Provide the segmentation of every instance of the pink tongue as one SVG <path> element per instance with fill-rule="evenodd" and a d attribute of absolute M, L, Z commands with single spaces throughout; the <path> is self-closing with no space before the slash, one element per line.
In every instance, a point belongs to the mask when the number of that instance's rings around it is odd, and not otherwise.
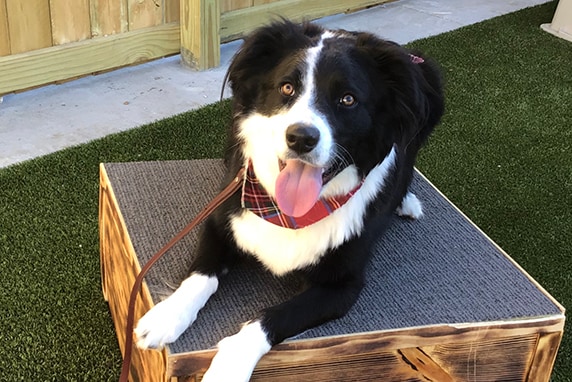
<path fill-rule="evenodd" d="M 297 160 L 286 160 L 286 166 L 280 173 L 276 181 L 276 201 L 280 209 L 284 214 L 294 217 L 300 217 L 306 214 L 314 205 L 317 201 L 322 187 L 322 169 L 305 164 Z"/>

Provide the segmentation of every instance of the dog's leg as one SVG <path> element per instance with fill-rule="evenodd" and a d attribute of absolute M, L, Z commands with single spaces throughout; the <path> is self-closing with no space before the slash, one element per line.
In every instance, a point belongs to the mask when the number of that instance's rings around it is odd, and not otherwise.
<path fill-rule="evenodd" d="M 209 276 L 194 272 L 191 276 L 184 280 L 176 291 L 165 300 L 156 305 L 139 320 L 137 327 L 134 331 L 137 338 L 137 346 L 142 349 L 154 348 L 162 348 L 165 344 L 173 342 L 195 321 L 198 313 L 218 287 L 218 278 L 215 276 Z"/>
<path fill-rule="evenodd" d="M 289 301 L 265 310 L 260 318 L 247 324 L 236 334 L 222 340 L 218 346 L 218 350 L 202 382 L 247 382 L 260 358 L 270 350 L 271 346 L 322 323 L 344 315 L 354 303 L 358 296 L 361 289 L 361 283 L 348 287 L 314 286 Z"/>
<path fill-rule="evenodd" d="M 184 280 L 175 292 L 165 300 L 157 304 L 140 319 L 134 332 L 137 338 L 137 346 L 143 349 L 154 348 L 162 348 L 165 344 L 173 342 L 194 322 L 200 309 L 206 304 L 211 295 L 215 293 L 218 287 L 218 276 L 225 272 L 231 254 L 225 240 L 218 235 L 213 220 L 209 217 L 201 233 L 197 253 L 192 265 L 190 276 Z"/>
<path fill-rule="evenodd" d="M 219 342 L 218 346 L 218 351 L 202 380 L 204 382 L 248 382 L 253 371 L 260 358 L 270 350 L 271 345 L 268 339 L 267 334 L 259 321 L 254 321 L 245 325 L 237 334 L 226 338 Z"/>
<path fill-rule="evenodd" d="M 418 219 L 423 216 L 423 212 L 422 205 L 416 195 L 410 192 L 407 192 L 400 205 L 396 211 L 399 216 L 414 219 Z"/>

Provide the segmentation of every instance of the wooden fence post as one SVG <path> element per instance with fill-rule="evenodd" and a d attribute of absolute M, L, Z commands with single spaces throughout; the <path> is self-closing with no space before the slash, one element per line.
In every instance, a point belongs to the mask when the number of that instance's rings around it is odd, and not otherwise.
<path fill-rule="evenodd" d="M 198 70 L 203 70 L 220 65 L 220 6 L 218 0 L 180 0 L 180 6 L 181 56 L 183 64 Z"/>

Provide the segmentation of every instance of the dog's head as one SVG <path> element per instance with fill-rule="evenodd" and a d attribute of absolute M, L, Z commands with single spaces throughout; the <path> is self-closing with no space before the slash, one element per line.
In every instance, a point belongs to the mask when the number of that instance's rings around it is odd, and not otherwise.
<path fill-rule="evenodd" d="M 287 215 L 301 216 L 314 204 L 318 197 L 344 193 L 353 189 L 368 172 L 385 158 L 394 146 L 399 150 L 417 151 L 419 144 L 428 136 L 424 129 L 435 124 L 442 113 L 442 104 L 438 74 L 424 60 L 410 54 L 397 44 L 380 39 L 370 34 L 327 30 L 313 24 L 299 25 L 284 21 L 259 29 L 247 38 L 230 65 L 228 76 L 233 93 L 233 134 L 243 159 L 251 161 L 260 182 Z"/>

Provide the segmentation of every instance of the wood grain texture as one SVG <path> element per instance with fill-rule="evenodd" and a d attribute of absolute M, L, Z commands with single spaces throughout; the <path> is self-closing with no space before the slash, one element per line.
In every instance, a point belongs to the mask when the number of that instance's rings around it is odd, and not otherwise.
<path fill-rule="evenodd" d="M 52 31 L 53 45 L 59 45 L 84 40 L 91 37 L 91 30 L 90 9 L 89 0 L 75 0 L 72 7 L 68 0 L 50 0 L 50 11 Z"/>
<path fill-rule="evenodd" d="M 102 287 L 110 308 L 122 353 L 125 351 L 125 330 L 129 296 L 136 277 L 141 268 L 136 256 L 121 213 L 118 209 L 113 190 L 106 175 L 104 166 L 100 166 L 100 203 L 99 207 L 100 221 L 99 225 L 100 233 L 101 266 L 102 276 Z M 130 381 L 152 382 L 164 380 L 166 372 L 165 370 L 167 354 L 166 350 L 158 351 L 143 351 L 133 347 Z M 135 316 L 136 322 L 153 304 L 147 286 L 143 285 L 138 301 L 135 307 Z"/>
<path fill-rule="evenodd" d="M 534 347 L 534 336 L 524 337 L 510 337 L 500 338 L 488 343 L 456 343 L 420 348 L 388 349 L 381 347 L 365 352 L 358 348 L 351 352 L 334 356 L 317 348 L 307 354 L 284 353 L 274 350 L 260 361 L 253 374 L 251 381 L 278 382 L 303 381 L 307 382 L 346 381 L 375 381 L 382 380 L 388 382 L 417 381 L 462 382 L 519 381 L 549 381 L 551 366 L 538 374 L 542 377 L 528 377 L 531 357 L 530 349 Z M 208 367 L 215 352 L 211 350 L 181 355 L 173 355 L 169 357 L 168 374 L 184 380 L 200 379 Z M 533 346 L 513 345 L 523 343 Z"/>
<path fill-rule="evenodd" d="M 164 0 L 164 21 L 162 22 L 166 23 L 179 22 L 180 18 L 180 1 L 178 0 Z"/>
<path fill-rule="evenodd" d="M 8 18 L 6 6 L 6 0 L 0 0 L 0 56 L 8 55 L 11 53 L 10 42 L 10 35 L 8 27 Z"/>
<path fill-rule="evenodd" d="M 253 0 L 220 0 L 220 9 L 221 13 L 246 8 L 253 6 Z"/>
<path fill-rule="evenodd" d="M 92 37 L 102 37 L 127 32 L 128 28 L 128 23 L 127 0 L 90 0 L 91 31 Z"/>
<path fill-rule="evenodd" d="M 265 4 L 267 4 L 280 1 L 286 1 L 284 0 L 253 0 L 253 6 L 257 6 Z"/>
<path fill-rule="evenodd" d="M 8 16 L 8 25 L 10 38 L 11 52 L 13 54 L 21 53 L 52 46 L 49 0 L 6 0 L 6 9 Z"/>
<path fill-rule="evenodd" d="M 163 5 L 161 0 L 128 0 L 128 22 L 129 24 L 128 29 L 131 31 L 154 26 L 161 24 L 163 20 Z"/>
<path fill-rule="evenodd" d="M 550 333 L 546 333 L 540 334 L 537 343 L 530 369 L 529 375 L 527 380 L 533 382 L 549 382 L 551 373 L 562 338 L 562 332 L 552 332 Z"/>
<path fill-rule="evenodd" d="M 202 70 L 218 66 L 220 62 L 220 9 L 218 0 L 181 0 L 181 20 L 180 24 L 181 32 L 181 57 L 184 64 L 194 69 Z"/>
<path fill-rule="evenodd" d="M 402 357 L 403 362 L 411 366 L 412 369 L 417 371 L 420 375 L 420 377 L 429 381 L 454 382 L 455 380 L 443 367 L 436 362 L 421 348 L 408 348 L 404 349 L 401 349 L 397 351 Z"/>
<path fill-rule="evenodd" d="M 491 325 L 469 324 L 456 328 L 448 325 L 423 327 L 355 334 L 344 336 L 285 342 L 274 347 L 258 364 L 253 375 L 252 381 L 286 382 L 298 380 L 310 382 L 340 380 L 353 380 L 374 381 L 384 375 L 383 381 L 446 381 L 488 382 L 496 380 L 535 381 L 539 379 L 527 379 L 535 351 L 538 336 L 547 333 L 557 333 L 561 338 L 562 332 L 550 332 L 555 328 L 563 329 L 563 317 L 498 322 Z M 193 376 L 198 378 L 206 371 L 215 353 L 214 349 L 182 354 L 171 354 L 168 359 L 167 373 L 172 376 L 183 377 Z M 538 374 L 545 376 L 550 374 L 553 365 L 541 356 L 538 363 L 544 367 L 539 369 Z"/>
<path fill-rule="evenodd" d="M 531 334 L 503 337 L 495 337 L 478 339 L 474 341 L 445 343 L 423 349 L 429 357 L 449 373 L 453 381 L 485 382 L 490 381 L 525 381 L 528 373 L 534 350 L 538 333 L 529 333 Z"/>
<path fill-rule="evenodd" d="M 346 12 L 350 12 L 370 6 L 384 3 L 391 0 L 315 0 L 311 1 L 297 0 L 282 0 L 259 5 L 255 7 L 240 9 L 235 11 L 227 12 L 221 15 L 221 41 L 226 42 L 236 39 L 269 22 L 278 18 L 278 16 L 287 18 L 297 22 L 302 21 L 311 20 L 329 15 Z"/>
<path fill-rule="evenodd" d="M 156 58 L 179 53 L 179 24 L 167 24 L 152 28 L 58 46 L 48 49 L 15 55 L 0 57 L 0 71 L 3 75 L 3 79 L 0 83 L 0 95 L 19 90 L 110 69 L 147 61 Z"/>

